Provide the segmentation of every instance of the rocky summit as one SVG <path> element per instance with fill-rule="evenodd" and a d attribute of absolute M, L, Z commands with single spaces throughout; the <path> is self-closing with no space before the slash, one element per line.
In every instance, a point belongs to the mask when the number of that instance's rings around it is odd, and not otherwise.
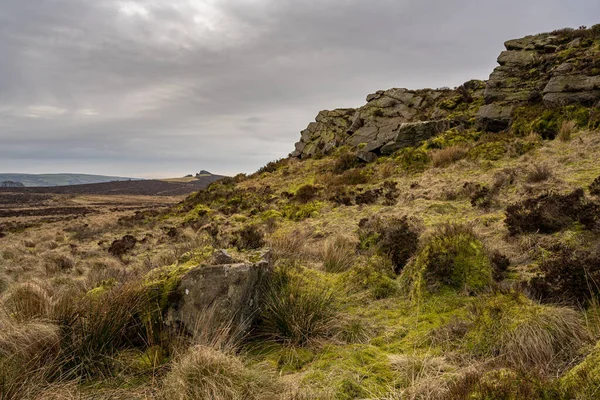
<path fill-rule="evenodd" d="M 414 90 L 395 88 L 370 94 L 366 98 L 367 104 L 357 109 L 342 109 L 320 111 L 316 119 L 301 134 L 301 139 L 295 146 L 292 157 L 307 158 L 329 154 L 337 147 L 348 145 L 357 151 L 358 157 L 366 161 L 371 161 L 379 155 L 389 155 L 400 149 L 418 146 L 426 140 L 451 128 L 474 129 L 491 132 L 499 132 L 511 128 L 522 114 L 533 108 L 539 111 L 558 110 L 569 105 L 600 107 L 600 48 L 592 30 L 565 30 L 558 31 L 505 41 L 505 49 L 498 58 L 498 66 L 486 81 L 472 80 L 452 90 L 447 88 Z M 551 136 L 557 134 L 549 129 L 544 134 Z"/>

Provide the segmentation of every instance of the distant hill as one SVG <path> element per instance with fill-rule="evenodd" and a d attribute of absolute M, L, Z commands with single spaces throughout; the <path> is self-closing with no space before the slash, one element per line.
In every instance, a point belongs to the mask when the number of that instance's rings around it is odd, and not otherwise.
<path fill-rule="evenodd" d="M 48 187 L 100 183 L 118 181 L 140 180 L 141 179 L 122 177 L 97 175 L 81 174 L 72 174 L 68 173 L 60 174 L 31 174 L 9 173 L 0 173 L 0 182 L 8 181 L 21 183 L 26 187 Z"/>
<path fill-rule="evenodd" d="M 99 183 L 70 185 L 37 187 L 10 187 L 0 188 L 0 192 L 23 193 L 68 194 L 109 195 L 133 195 L 156 196 L 173 196 L 186 195 L 205 188 L 211 183 L 225 177 L 217 175 L 211 175 L 180 181 L 150 180 L 134 180 L 103 182 Z"/>

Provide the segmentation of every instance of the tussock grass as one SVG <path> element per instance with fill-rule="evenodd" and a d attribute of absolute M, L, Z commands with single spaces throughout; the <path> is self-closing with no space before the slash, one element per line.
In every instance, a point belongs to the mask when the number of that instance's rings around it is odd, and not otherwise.
<path fill-rule="evenodd" d="M 549 179 L 553 176 L 553 172 L 549 166 L 545 164 L 535 164 L 529 171 L 526 176 L 526 181 L 529 183 L 536 183 L 543 182 Z"/>
<path fill-rule="evenodd" d="M 302 258 L 305 253 L 305 247 L 310 236 L 309 232 L 305 230 L 299 230 L 292 230 L 294 231 L 282 230 L 276 231 L 267 241 L 268 246 L 272 249 L 274 259 L 288 259 L 293 260 Z"/>
<path fill-rule="evenodd" d="M 567 121 L 563 121 L 559 130 L 557 137 L 560 141 L 565 142 L 566 142 L 570 141 L 572 136 L 576 131 L 578 126 L 577 121 L 571 120 Z"/>
<path fill-rule="evenodd" d="M 12 321 L 5 318 L 0 326 L 0 400 L 16 400 L 26 398 L 39 391 L 44 387 L 47 378 L 53 371 L 54 362 L 59 352 L 61 339 L 59 329 L 56 325 L 36 321 L 24 322 Z"/>
<path fill-rule="evenodd" d="M 239 358 L 207 346 L 194 346 L 174 362 L 170 371 L 163 380 L 161 394 L 161 398 L 167 400 L 194 400 L 199 399 L 228 400 L 248 399 L 246 400 L 279 399 L 274 377 L 268 372 L 257 368 L 247 368 Z"/>
<path fill-rule="evenodd" d="M 337 273 L 345 271 L 352 267 L 357 258 L 356 249 L 356 243 L 347 237 L 340 236 L 336 236 L 326 241 L 323 245 L 322 254 L 323 264 L 325 271 Z"/>
<path fill-rule="evenodd" d="M 23 321 L 38 318 L 42 318 L 47 316 L 52 306 L 52 300 L 48 290 L 43 284 L 35 282 L 27 282 L 29 283 L 16 284 L 10 287 L 4 295 L 2 299 L 2 307 L 19 320 Z"/>
<path fill-rule="evenodd" d="M 264 339 L 293 345 L 304 346 L 317 339 L 329 337 L 334 334 L 338 324 L 337 318 L 338 312 L 337 296 L 333 289 L 318 282 L 306 282 L 297 272 L 284 268 L 279 268 L 276 272 L 265 295 L 264 303 L 260 315 L 260 322 L 256 332 Z"/>
<path fill-rule="evenodd" d="M 463 144 L 453 146 L 442 149 L 438 149 L 430 151 L 430 156 L 433 167 L 437 168 L 441 168 L 446 167 L 466 157 L 468 153 L 469 148 Z"/>
<path fill-rule="evenodd" d="M 571 308 L 536 304 L 522 295 L 516 293 L 508 295 L 499 295 L 489 298 L 485 301 L 474 304 L 472 311 L 473 325 L 466 337 L 468 347 L 477 355 L 488 357 L 499 357 L 512 367 L 525 369 L 537 369 L 541 371 L 559 370 L 565 362 L 573 359 L 580 347 L 589 340 L 589 334 L 579 313 Z"/>

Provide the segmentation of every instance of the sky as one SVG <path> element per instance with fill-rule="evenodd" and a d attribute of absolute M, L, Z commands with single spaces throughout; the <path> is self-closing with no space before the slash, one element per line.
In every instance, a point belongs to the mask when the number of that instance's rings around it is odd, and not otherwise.
<path fill-rule="evenodd" d="M 0 172 L 43 173 L 73 172 L 136 177 L 175 177 L 204 170 L 229 175 L 253 172 L 268 162 L 289 155 L 302 131 L 320 110 L 363 106 L 367 94 L 394 87 L 420 88 L 455 87 L 470 79 L 487 79 L 506 40 L 555 29 L 600 23 L 600 2 L 596 0 L 134 0 L 0 0 Z"/>

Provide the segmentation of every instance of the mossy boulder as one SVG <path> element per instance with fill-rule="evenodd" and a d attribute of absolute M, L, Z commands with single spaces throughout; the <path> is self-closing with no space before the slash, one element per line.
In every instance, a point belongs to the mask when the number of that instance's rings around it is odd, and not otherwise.
<path fill-rule="evenodd" d="M 414 296 L 438 291 L 443 288 L 467 292 L 477 292 L 483 290 L 493 283 L 493 265 L 483 244 L 474 234 L 471 230 L 466 227 L 457 225 L 448 225 L 442 227 L 424 244 L 414 260 L 404 270 L 400 278 L 404 287 Z"/>
<path fill-rule="evenodd" d="M 182 329 L 193 335 L 206 329 L 204 326 L 198 326 L 199 322 L 208 320 L 217 327 L 230 327 L 233 335 L 242 335 L 247 333 L 259 309 L 265 284 L 271 272 L 271 266 L 269 253 L 265 253 L 260 261 L 226 265 L 201 265 L 189 269 L 177 278 L 173 277 L 169 278 L 170 291 L 167 295 L 169 302 L 165 320 L 166 324 L 178 329 Z"/>

